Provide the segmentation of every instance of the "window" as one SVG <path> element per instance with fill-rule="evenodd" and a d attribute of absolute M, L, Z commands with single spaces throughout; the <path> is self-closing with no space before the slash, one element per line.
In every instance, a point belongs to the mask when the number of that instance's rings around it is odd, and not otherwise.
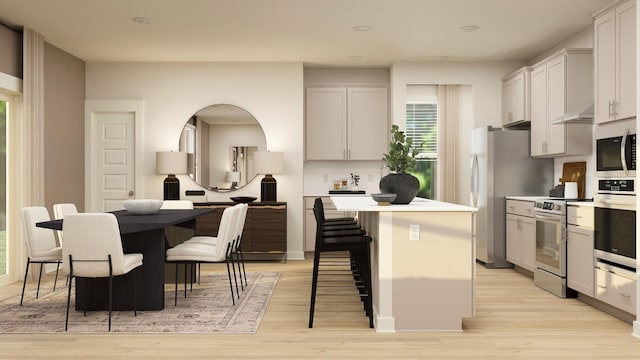
<path fill-rule="evenodd" d="M 406 136 L 412 139 L 414 147 L 419 150 L 416 167 L 412 173 L 415 176 L 420 180 L 420 188 L 418 196 L 430 199 L 435 199 L 436 195 L 436 189 L 438 149 L 438 105 L 434 102 L 408 102 L 406 105 Z"/>

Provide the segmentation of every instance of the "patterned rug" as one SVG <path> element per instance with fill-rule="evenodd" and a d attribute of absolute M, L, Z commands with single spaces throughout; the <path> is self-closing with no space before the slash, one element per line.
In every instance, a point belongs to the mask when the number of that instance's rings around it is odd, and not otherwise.
<path fill-rule="evenodd" d="M 240 293 L 240 297 L 233 306 L 226 274 L 203 274 L 200 285 L 194 284 L 193 291 L 187 293 L 186 300 L 180 284 L 178 296 L 178 305 L 174 307 L 174 284 L 165 284 L 165 308 L 161 311 L 139 311 L 136 317 L 132 311 L 114 311 L 112 315 L 112 332 L 149 333 L 255 333 L 257 330 L 279 277 L 279 273 L 273 273 L 247 273 L 248 286 Z M 52 292 L 52 283 L 42 284 L 39 298 L 35 300 L 35 287 L 27 291 L 23 305 L 19 306 L 20 294 L 0 302 L 0 333 L 51 333 L 64 332 L 67 291 L 62 278 L 62 286 Z M 101 333 L 108 332 L 108 311 L 92 311 L 83 316 L 83 312 L 74 310 L 74 294 L 72 294 L 68 333 Z"/>

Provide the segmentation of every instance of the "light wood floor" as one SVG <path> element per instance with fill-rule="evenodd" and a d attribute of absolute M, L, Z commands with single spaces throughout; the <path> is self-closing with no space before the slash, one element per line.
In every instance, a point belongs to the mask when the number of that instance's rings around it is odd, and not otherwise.
<path fill-rule="evenodd" d="M 207 358 L 230 359 L 464 359 L 556 359 L 640 359 L 640 340 L 631 335 L 631 325 L 595 309 L 575 299 L 560 299 L 534 286 L 531 279 L 509 269 L 489 270 L 477 265 L 477 294 L 476 317 L 464 320 L 464 333 L 411 333 L 379 334 L 369 328 L 359 302 L 355 297 L 350 305 L 335 304 L 335 299 L 319 298 L 314 329 L 307 328 L 312 261 L 248 263 L 248 271 L 280 271 L 281 276 L 257 335 L 195 334 L 123 334 L 89 335 L 66 334 L 58 335 L 0 335 L 0 359 L 21 359 L 70 357 L 79 358 L 161 358 L 188 359 Z M 20 294 L 20 283 L 0 288 L 0 298 Z"/>

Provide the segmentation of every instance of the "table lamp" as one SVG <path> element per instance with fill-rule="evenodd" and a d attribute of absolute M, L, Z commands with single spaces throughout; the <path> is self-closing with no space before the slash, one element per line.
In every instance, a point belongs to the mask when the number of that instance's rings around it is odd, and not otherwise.
<path fill-rule="evenodd" d="M 187 152 L 181 152 L 165 151 L 156 153 L 156 172 L 159 174 L 167 175 L 164 181 L 164 200 L 180 200 L 180 180 L 174 175 L 179 174 L 185 174 L 187 170 Z"/>
<path fill-rule="evenodd" d="M 240 180 L 240 172 L 234 171 L 229 171 L 231 172 L 227 172 L 227 181 L 231 183 L 231 188 L 237 188 L 238 184 L 237 184 Z"/>
<path fill-rule="evenodd" d="M 264 174 L 265 176 L 261 182 L 261 202 L 277 202 L 277 184 L 276 179 L 271 175 L 275 174 L 282 173 L 284 166 L 284 153 L 282 152 L 256 151 L 254 155 L 255 170 L 257 174 Z"/>

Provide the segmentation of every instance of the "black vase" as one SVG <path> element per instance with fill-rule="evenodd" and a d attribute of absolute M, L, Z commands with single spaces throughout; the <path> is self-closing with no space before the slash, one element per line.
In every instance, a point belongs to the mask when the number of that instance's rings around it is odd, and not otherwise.
<path fill-rule="evenodd" d="M 420 185 L 419 181 L 415 176 L 404 173 L 393 173 L 382 177 L 379 183 L 379 188 L 382 193 L 393 193 L 397 194 L 396 199 L 390 203 L 394 204 L 408 204 L 415 198 L 418 193 Z"/>

